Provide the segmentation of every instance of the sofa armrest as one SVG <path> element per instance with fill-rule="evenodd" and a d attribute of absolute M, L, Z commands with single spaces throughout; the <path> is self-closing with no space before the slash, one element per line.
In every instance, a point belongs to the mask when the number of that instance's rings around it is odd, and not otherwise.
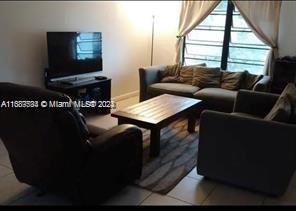
<path fill-rule="evenodd" d="M 270 76 L 263 76 L 263 78 L 256 83 L 253 88 L 253 91 L 268 92 L 270 90 L 270 86 L 271 78 Z"/>
<path fill-rule="evenodd" d="M 234 108 L 234 112 L 237 112 L 246 113 L 262 117 L 267 115 L 273 107 L 279 96 L 280 95 L 274 94 L 261 92 L 257 92 L 248 90 L 239 90 L 235 101 Z"/>
<path fill-rule="evenodd" d="M 94 138 L 101 135 L 107 131 L 108 130 L 95 126 L 96 125 L 87 124 L 87 126 L 89 134 L 89 138 Z"/>
<path fill-rule="evenodd" d="M 210 111 L 205 111 L 201 114 L 200 127 L 200 134 L 197 167 L 198 173 L 205 176 L 254 190 L 260 191 L 274 195 L 279 195 L 284 192 L 295 169 L 296 153 L 296 126 L 277 122 L 267 121 L 261 119 L 246 117 L 242 117 L 220 112 Z"/>
<path fill-rule="evenodd" d="M 165 68 L 165 66 L 153 66 L 149 67 L 143 67 L 139 68 L 139 72 L 140 90 L 140 102 L 141 102 L 148 99 L 147 89 L 148 87 L 149 86 L 154 83 L 158 83 L 160 80 L 160 71 L 163 71 Z"/>
<path fill-rule="evenodd" d="M 77 180 L 78 188 L 80 197 L 85 204 L 99 203 L 112 195 L 121 188 L 130 183 L 141 176 L 142 168 L 142 154 L 143 150 L 142 145 L 142 132 L 138 127 L 131 125 L 124 124 L 115 127 L 105 132 L 101 135 L 87 142 L 89 143 L 90 149 L 83 164 L 80 176 Z"/>
<path fill-rule="evenodd" d="M 126 124 L 122 124 L 104 132 L 101 135 L 97 136 L 89 141 L 89 143 L 91 150 L 97 153 L 104 152 L 105 152 L 115 147 L 125 143 L 132 142 L 136 145 L 141 145 L 141 147 L 138 148 L 142 148 L 142 133 L 140 129 L 138 127 L 131 125 Z"/>

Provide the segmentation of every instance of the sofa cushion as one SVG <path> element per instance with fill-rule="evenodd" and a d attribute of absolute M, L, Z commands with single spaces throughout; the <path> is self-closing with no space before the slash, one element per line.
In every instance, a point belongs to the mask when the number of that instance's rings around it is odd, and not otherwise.
<path fill-rule="evenodd" d="M 220 88 L 204 88 L 194 94 L 194 97 L 202 100 L 207 104 L 216 108 L 221 107 L 224 109 L 225 108 L 230 111 L 233 107 L 234 103 L 237 93 L 237 91 L 233 91 Z"/>
<path fill-rule="evenodd" d="M 220 87 L 221 73 L 220 68 L 217 68 L 201 67 L 202 66 L 198 67 L 193 72 L 193 78 L 192 85 L 201 88 L 208 88 L 213 87 L 217 88 Z"/>
<path fill-rule="evenodd" d="M 195 71 L 201 66 L 205 67 L 207 65 L 204 63 L 200 64 L 194 65 L 184 66 L 180 69 L 180 73 L 179 78 L 181 82 L 189 85 L 192 85 L 193 79 L 193 72 Z"/>
<path fill-rule="evenodd" d="M 263 75 L 258 75 L 252 74 L 247 71 L 243 72 L 245 73 L 242 81 L 241 84 L 240 88 L 243 89 L 252 90 L 254 86 L 257 82 L 263 78 Z"/>
<path fill-rule="evenodd" d="M 233 90 L 238 90 L 240 87 L 242 80 L 244 76 L 244 72 L 236 72 L 222 71 L 221 83 L 221 87 L 222 89 Z"/>
<path fill-rule="evenodd" d="M 190 85 L 186 84 L 174 83 L 157 83 L 150 85 L 148 88 L 148 93 L 153 95 L 166 94 L 171 94 L 178 95 L 182 96 L 193 97 L 193 94 L 197 92 L 199 89 L 200 88 Z"/>

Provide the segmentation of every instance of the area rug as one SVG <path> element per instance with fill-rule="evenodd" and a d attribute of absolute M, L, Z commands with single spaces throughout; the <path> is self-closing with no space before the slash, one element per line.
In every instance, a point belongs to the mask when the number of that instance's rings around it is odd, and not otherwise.
<path fill-rule="evenodd" d="M 187 119 L 180 119 L 161 130 L 160 155 L 155 158 L 149 158 L 150 132 L 149 130 L 142 129 L 143 135 L 143 145 L 144 149 L 143 156 L 143 166 L 142 175 L 140 179 L 136 181 L 136 185 L 156 193 L 165 194 L 175 187 L 182 178 L 186 176 L 196 165 L 198 145 L 198 134 L 199 124 L 197 124 L 196 129 L 194 133 L 189 133 L 187 130 Z"/>

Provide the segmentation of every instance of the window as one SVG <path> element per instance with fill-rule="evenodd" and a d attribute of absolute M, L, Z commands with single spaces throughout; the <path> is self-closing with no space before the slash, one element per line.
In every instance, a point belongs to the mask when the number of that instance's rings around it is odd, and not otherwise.
<path fill-rule="evenodd" d="M 185 37 L 184 47 L 183 62 L 186 65 L 205 63 L 210 67 L 221 67 L 221 69 L 233 71 L 242 71 L 247 70 L 254 74 L 262 74 L 265 61 L 270 48 L 257 38 L 248 26 L 239 12 L 230 1 L 222 1 L 205 20 Z"/>
<path fill-rule="evenodd" d="M 84 33 L 79 33 L 76 39 L 76 59 L 80 60 L 91 59 L 101 57 L 101 48 L 100 50 L 101 42 L 101 35 L 100 33 L 96 33 L 82 32 Z"/>

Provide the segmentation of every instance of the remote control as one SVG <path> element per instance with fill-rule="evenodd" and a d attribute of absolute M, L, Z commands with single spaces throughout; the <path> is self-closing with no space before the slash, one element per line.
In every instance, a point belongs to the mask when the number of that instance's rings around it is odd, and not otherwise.
<path fill-rule="evenodd" d="M 95 79 L 98 80 L 104 80 L 108 78 L 104 76 L 103 76 L 95 76 Z"/>

